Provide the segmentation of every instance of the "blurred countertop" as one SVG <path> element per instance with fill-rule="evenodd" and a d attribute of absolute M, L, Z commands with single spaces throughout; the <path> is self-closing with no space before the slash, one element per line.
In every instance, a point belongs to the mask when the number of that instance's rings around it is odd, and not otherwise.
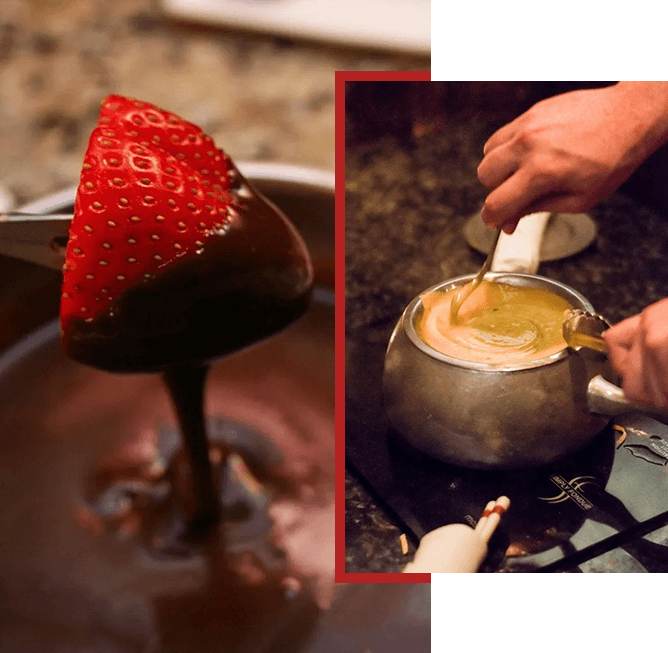
<path fill-rule="evenodd" d="M 19 201 L 29 200 L 76 182 L 89 134 L 96 123 L 100 101 L 110 92 L 144 99 L 174 112 L 202 127 L 236 160 L 278 161 L 327 169 L 334 167 L 334 74 L 335 70 L 396 69 L 427 69 L 430 61 L 257 35 L 178 22 L 163 14 L 157 0 L 3 0 L 0 28 L 0 143 L 3 155 L 0 159 L 0 181 L 15 193 Z"/>
<path fill-rule="evenodd" d="M 416 82 L 413 88 L 373 86 L 360 82 L 348 88 L 346 114 L 346 336 L 365 332 L 386 337 L 408 303 L 423 290 L 440 281 L 477 271 L 485 258 L 468 246 L 462 230 L 466 220 L 480 209 L 487 193 L 475 175 L 485 142 L 493 132 L 539 99 L 535 88 L 509 83 L 450 83 L 426 96 Z M 580 254 L 562 260 L 541 263 L 538 274 L 566 283 L 582 293 L 612 324 L 641 311 L 646 306 L 668 296 L 668 205 L 646 204 L 642 197 L 649 197 L 647 187 L 633 181 L 589 211 L 599 228 L 596 241 Z M 404 554 L 400 545 L 401 527 L 359 477 L 348 471 L 346 478 L 346 572 L 398 572 L 412 558 L 413 546 Z M 590 571 L 639 571 L 614 558 L 620 553 L 614 552 L 583 565 Z M 649 162 L 651 168 L 638 171 L 644 180 L 656 179 L 664 188 L 668 168 Z M 377 120 L 372 110 L 380 95 L 389 101 L 384 121 Z"/>

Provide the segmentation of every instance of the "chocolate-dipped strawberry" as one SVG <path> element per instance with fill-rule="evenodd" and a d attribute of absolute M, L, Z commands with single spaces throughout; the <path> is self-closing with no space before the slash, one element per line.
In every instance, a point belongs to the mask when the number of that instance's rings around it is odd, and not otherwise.
<path fill-rule="evenodd" d="M 312 282 L 312 268 L 305 245 L 289 220 L 248 184 L 225 153 L 200 128 L 150 104 L 118 96 L 110 96 L 103 101 L 98 125 L 92 133 L 84 160 L 67 249 L 61 300 L 61 320 L 64 349 L 76 360 L 103 369 L 120 372 L 148 372 L 185 363 L 202 363 L 245 347 L 286 327 L 306 310 Z"/>

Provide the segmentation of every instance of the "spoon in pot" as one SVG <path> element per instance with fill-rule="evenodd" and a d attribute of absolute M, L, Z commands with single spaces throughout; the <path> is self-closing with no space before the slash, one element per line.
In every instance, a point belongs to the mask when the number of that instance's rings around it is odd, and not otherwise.
<path fill-rule="evenodd" d="M 484 262 L 480 270 L 474 279 L 470 282 L 459 288 L 455 294 L 451 303 L 450 310 L 450 317 L 451 323 L 456 324 L 459 311 L 462 305 L 466 300 L 481 283 L 485 275 L 489 270 L 491 266 L 495 251 L 501 232 L 500 226 L 496 231 L 490 249 Z"/>

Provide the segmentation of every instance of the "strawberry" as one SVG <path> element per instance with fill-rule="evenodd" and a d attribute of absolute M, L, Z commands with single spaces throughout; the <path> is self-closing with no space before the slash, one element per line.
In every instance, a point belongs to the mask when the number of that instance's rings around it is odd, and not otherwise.
<path fill-rule="evenodd" d="M 155 334 L 152 358 L 141 364 L 147 369 L 159 361 L 161 349 L 174 347 L 171 341 L 159 340 L 157 331 L 187 329 L 175 326 L 194 302 L 200 302 L 198 317 L 191 320 L 202 323 L 214 304 L 203 304 L 227 284 L 230 297 L 238 296 L 236 312 L 245 312 L 267 323 L 256 329 L 255 337 L 260 338 L 282 325 L 275 315 L 277 298 L 284 300 L 283 307 L 311 289 L 312 271 L 303 242 L 285 217 L 247 185 L 228 156 L 199 127 L 151 104 L 112 94 L 103 101 L 98 124 L 91 135 L 80 178 L 63 271 L 61 325 L 66 349 L 69 340 L 109 342 L 115 332 L 127 335 L 126 350 L 138 360 Z M 242 326 L 229 338 L 240 346 L 246 344 L 252 330 Z M 151 291 L 151 309 L 134 289 L 143 287 Z M 193 345 L 184 355 L 203 358 L 206 353 Z M 123 312 L 127 322 L 109 325 L 114 315 Z M 220 269 L 227 259 L 232 275 Z M 190 339 L 201 337 L 191 329 Z M 174 277 L 169 287 L 164 279 Z M 212 326 L 209 341 L 215 338 Z M 173 275 L 173 269 L 186 272 Z M 198 266 L 184 264 L 194 260 Z"/>
<path fill-rule="evenodd" d="M 234 205 L 230 192 L 230 159 L 196 126 L 150 104 L 112 94 L 103 101 L 98 124 L 91 135 L 80 179 L 65 261 L 61 305 L 61 324 L 65 332 L 74 317 L 92 320 L 109 306 L 110 302 L 128 287 L 144 278 L 151 278 L 162 268 L 201 249 L 234 216 Z"/>

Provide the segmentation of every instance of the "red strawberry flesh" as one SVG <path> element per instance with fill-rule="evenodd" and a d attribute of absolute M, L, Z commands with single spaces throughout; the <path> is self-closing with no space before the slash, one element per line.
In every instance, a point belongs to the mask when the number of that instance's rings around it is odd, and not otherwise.
<path fill-rule="evenodd" d="M 302 239 L 288 220 L 248 184 L 231 161 L 200 128 L 150 104 L 111 95 L 103 102 L 98 125 L 91 135 L 79 185 L 66 256 L 61 303 L 61 323 L 65 350 L 75 359 L 99 368 L 123 372 L 153 371 L 182 362 L 204 362 L 247 346 L 285 327 L 307 309 L 313 271 Z"/>

